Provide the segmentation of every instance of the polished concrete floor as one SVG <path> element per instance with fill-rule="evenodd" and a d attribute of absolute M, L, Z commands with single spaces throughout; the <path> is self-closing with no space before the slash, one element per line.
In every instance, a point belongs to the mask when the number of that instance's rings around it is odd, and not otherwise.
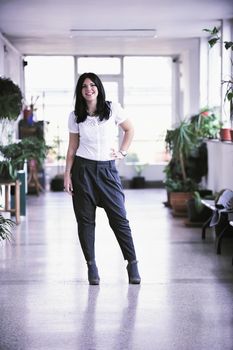
<path fill-rule="evenodd" d="M 29 196 L 27 200 L 27 216 L 16 229 L 11 243 L 0 244 L 0 350 L 174 350 L 233 350 L 233 269 L 231 262 L 233 251 L 233 240 L 227 239 L 223 242 L 222 256 L 215 255 L 213 232 L 208 231 L 206 242 L 201 241 L 200 228 L 188 228 L 183 224 L 184 219 L 173 217 L 170 210 L 162 205 L 166 198 L 165 190 L 160 189 L 144 190 L 125 190 L 127 210 L 133 233 L 142 281 L 141 285 L 128 285 L 126 266 L 115 238 L 108 225 L 107 219 L 102 209 L 97 210 L 96 255 L 101 281 L 100 286 L 88 286 L 86 266 L 77 238 L 76 227 L 70 197 L 64 193 L 46 193 L 39 196 Z"/>

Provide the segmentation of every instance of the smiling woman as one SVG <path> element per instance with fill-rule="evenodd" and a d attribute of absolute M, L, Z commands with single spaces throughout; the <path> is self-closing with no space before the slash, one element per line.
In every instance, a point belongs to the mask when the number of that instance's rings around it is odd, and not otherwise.
<path fill-rule="evenodd" d="M 140 284 L 141 280 L 138 271 L 136 254 L 129 224 L 126 214 L 123 189 L 116 165 L 114 160 L 122 160 L 131 144 L 134 132 L 133 126 L 120 105 L 106 100 L 105 90 L 99 77 L 95 74 L 90 72 L 81 74 L 78 80 L 75 91 L 75 109 L 70 114 L 68 119 L 69 139 L 66 161 L 66 168 L 64 176 L 64 190 L 72 196 L 74 212 L 78 225 L 78 233 L 80 242 L 88 268 L 88 279 L 90 285 L 99 285 L 100 279 L 95 260 L 95 219 L 97 206 L 103 208 L 107 215 L 111 227 L 120 246 L 124 259 L 128 261 L 127 269 L 130 284 Z M 114 149 L 112 136 L 118 127 L 123 131 L 123 137 L 119 148 Z M 87 112 L 91 111 L 92 116 Z"/>

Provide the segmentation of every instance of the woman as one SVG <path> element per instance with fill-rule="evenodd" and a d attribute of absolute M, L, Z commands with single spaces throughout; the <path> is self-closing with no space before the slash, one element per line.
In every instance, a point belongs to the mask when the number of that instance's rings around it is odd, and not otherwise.
<path fill-rule="evenodd" d="M 66 167 L 64 179 L 64 189 L 68 194 L 72 195 L 74 211 L 78 225 L 78 231 L 80 243 L 88 266 L 88 276 L 89 284 L 94 285 L 98 285 L 100 280 L 95 260 L 95 250 L 94 246 L 95 238 L 95 215 L 97 206 L 104 208 L 109 220 L 110 225 L 115 234 L 123 254 L 125 260 L 128 260 L 127 270 L 130 284 L 139 284 L 141 280 L 137 268 L 137 261 L 129 223 L 126 217 L 126 213 L 124 203 L 124 196 L 119 176 L 115 164 L 115 159 L 123 159 L 126 155 L 133 137 L 133 128 L 131 123 L 124 115 L 124 111 L 118 104 L 105 101 L 105 92 L 101 81 L 98 76 L 93 73 L 85 73 L 80 76 L 76 86 L 75 95 L 75 110 L 70 114 L 68 123 L 69 129 L 69 143 L 66 160 Z M 124 136 L 119 151 L 113 148 L 113 144 L 116 137 L 117 124 L 124 131 Z"/>

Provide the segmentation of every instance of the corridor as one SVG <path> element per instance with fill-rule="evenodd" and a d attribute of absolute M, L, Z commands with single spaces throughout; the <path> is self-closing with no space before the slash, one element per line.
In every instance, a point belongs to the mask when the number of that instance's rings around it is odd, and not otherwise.
<path fill-rule="evenodd" d="M 215 254 L 213 233 L 209 230 L 206 241 L 201 241 L 201 228 L 187 228 L 184 224 L 184 218 L 174 218 L 170 210 L 162 204 L 166 199 L 166 192 L 162 189 L 145 189 L 143 190 L 125 190 L 127 211 L 133 234 L 142 282 L 140 286 L 128 284 L 126 265 L 115 237 L 108 224 L 107 217 L 102 209 L 97 209 L 96 242 L 96 258 L 101 280 L 99 286 L 89 286 L 87 279 L 87 268 L 78 242 L 77 229 L 72 207 L 71 198 L 63 192 L 48 192 L 37 197 L 32 195 L 27 197 L 27 215 L 15 229 L 11 242 L 5 242 L 0 245 L 0 350 L 224 350 L 233 350 L 233 269 L 231 262 L 233 251 L 233 240 L 228 238 L 223 241 L 222 255 Z"/>

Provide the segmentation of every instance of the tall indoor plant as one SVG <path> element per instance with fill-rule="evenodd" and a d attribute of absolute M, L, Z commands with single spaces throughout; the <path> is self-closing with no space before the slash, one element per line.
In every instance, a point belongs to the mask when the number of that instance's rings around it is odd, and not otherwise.
<path fill-rule="evenodd" d="M 218 119 L 212 110 L 205 108 L 195 115 L 188 119 L 182 121 L 172 130 L 167 130 L 165 141 L 170 152 L 171 158 L 168 164 L 165 168 L 165 186 L 168 192 L 168 202 L 173 208 L 176 211 L 186 212 L 187 208 L 186 201 L 192 197 L 194 191 L 200 190 L 202 178 L 207 175 L 208 168 L 207 163 L 207 149 L 205 139 L 217 137 L 220 126 Z"/>
<path fill-rule="evenodd" d="M 171 158 L 168 164 L 165 168 L 166 179 L 165 180 L 165 185 L 168 191 L 169 201 L 175 213 L 176 212 L 186 212 L 186 200 L 192 197 L 192 192 L 197 189 L 197 185 L 195 181 L 190 177 L 188 166 L 189 157 L 191 153 L 195 148 L 197 139 L 193 126 L 188 120 L 183 120 L 175 129 L 171 130 L 167 130 L 165 141 L 169 150 L 171 154 Z"/>

